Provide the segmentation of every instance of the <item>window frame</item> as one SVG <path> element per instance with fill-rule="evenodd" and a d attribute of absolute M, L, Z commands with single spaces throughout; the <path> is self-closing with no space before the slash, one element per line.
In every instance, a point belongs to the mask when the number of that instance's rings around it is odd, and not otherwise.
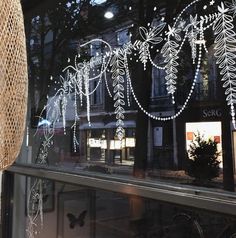
<path fill-rule="evenodd" d="M 43 166 L 21 165 L 13 164 L 7 171 L 14 174 L 18 174 L 53 180 L 58 182 L 62 182 L 82 186 L 86 186 L 92 188 L 100 189 L 113 192 L 157 200 L 161 202 L 167 202 L 172 204 L 188 206 L 189 207 L 207 210 L 207 211 L 220 213 L 228 215 L 236 216 L 236 195 L 231 192 L 223 191 L 225 192 L 217 192 L 212 189 L 200 187 L 196 188 L 190 186 L 173 184 L 159 181 L 152 182 L 152 180 L 146 181 L 135 178 L 132 179 L 125 177 L 114 176 L 110 174 L 100 174 L 92 172 L 64 170 L 64 171 L 57 169 Z M 7 188 L 4 189 L 2 194 L 6 193 Z"/>

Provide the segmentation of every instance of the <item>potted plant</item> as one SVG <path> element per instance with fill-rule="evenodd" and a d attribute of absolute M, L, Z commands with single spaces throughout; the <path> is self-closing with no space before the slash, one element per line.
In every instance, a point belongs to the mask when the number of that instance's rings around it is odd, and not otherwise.
<path fill-rule="evenodd" d="M 188 154 L 187 163 L 186 173 L 190 176 L 195 178 L 194 183 L 197 184 L 201 184 L 199 185 L 205 184 L 210 181 L 214 178 L 219 176 L 220 168 L 219 166 L 220 162 L 218 158 L 220 154 L 218 150 L 217 145 L 218 143 L 214 140 L 211 139 L 205 140 L 203 136 L 198 133 L 199 134 L 195 134 L 195 139 L 192 141 L 188 150 Z"/>

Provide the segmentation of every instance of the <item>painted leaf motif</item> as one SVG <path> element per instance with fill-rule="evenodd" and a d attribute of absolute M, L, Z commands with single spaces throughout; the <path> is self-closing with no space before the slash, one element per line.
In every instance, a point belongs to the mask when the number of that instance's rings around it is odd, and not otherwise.
<path fill-rule="evenodd" d="M 122 139 L 124 135 L 123 125 L 125 124 L 123 122 L 124 118 L 124 111 L 125 113 L 123 106 L 125 106 L 124 95 L 124 89 L 123 82 L 124 84 L 125 66 L 124 62 L 126 57 L 126 54 L 127 50 L 121 49 L 120 50 L 116 50 L 111 62 L 112 70 L 111 68 L 113 81 L 112 85 L 113 85 L 114 98 L 113 96 L 115 112 L 117 121 L 116 124 L 117 126 L 116 133 L 119 138 Z M 144 30 L 145 29 L 141 30 L 144 31 Z"/>
<path fill-rule="evenodd" d="M 139 27 L 139 31 L 140 35 L 144 41 L 147 39 L 148 32 L 146 28 L 144 27 Z"/>
<path fill-rule="evenodd" d="M 176 90 L 176 87 L 174 86 L 176 83 L 177 75 L 178 71 L 177 66 L 179 65 L 177 61 L 178 57 L 178 53 L 176 49 L 177 47 L 178 49 L 179 44 L 174 41 L 169 39 L 165 44 L 162 49 L 161 52 L 164 58 L 164 62 L 166 62 L 167 63 L 165 68 L 166 76 L 165 75 L 167 93 L 170 94 L 174 94 Z"/>
<path fill-rule="evenodd" d="M 235 60 L 236 54 L 236 45 L 235 34 L 233 23 L 232 25 L 233 20 L 232 16 L 226 14 L 228 11 L 228 9 L 224 7 L 223 3 L 220 4 L 222 5 L 218 7 L 219 12 L 221 13 L 218 18 L 215 22 L 213 26 L 214 33 L 216 37 L 215 38 L 215 48 L 214 46 L 215 52 L 216 62 L 220 70 L 220 75 L 222 75 L 221 79 L 224 83 L 223 84 L 223 88 L 225 88 L 225 95 L 227 95 L 226 99 L 227 103 L 230 107 L 232 120 L 235 127 L 235 112 L 234 105 L 236 102 L 236 82 L 235 78 L 236 74 Z"/>
<path fill-rule="evenodd" d="M 153 34 L 155 36 L 159 35 L 163 30 L 166 24 L 167 23 L 163 23 L 159 25 L 151 30 L 150 34 Z"/>
<path fill-rule="evenodd" d="M 153 38 L 147 40 L 147 41 L 152 44 L 158 44 L 164 39 L 161 37 L 155 37 Z"/>

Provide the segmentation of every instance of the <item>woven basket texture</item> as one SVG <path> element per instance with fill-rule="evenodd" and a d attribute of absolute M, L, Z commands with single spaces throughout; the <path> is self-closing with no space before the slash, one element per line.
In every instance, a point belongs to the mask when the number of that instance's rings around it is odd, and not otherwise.
<path fill-rule="evenodd" d="M 23 15 L 21 5 L 19 0 L 0 0 L 0 168 L 1 170 L 5 169 L 13 163 L 18 156 L 23 140 L 26 117 L 28 86 L 27 65 L 25 38 Z"/>

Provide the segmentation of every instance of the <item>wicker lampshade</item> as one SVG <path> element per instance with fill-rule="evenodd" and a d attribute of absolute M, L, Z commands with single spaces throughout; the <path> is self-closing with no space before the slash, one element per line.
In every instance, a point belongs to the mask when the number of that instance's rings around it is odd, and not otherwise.
<path fill-rule="evenodd" d="M 20 0 L 0 0 L 0 169 L 4 169 L 11 165 L 18 155 L 22 144 L 25 125 L 25 120 L 27 105 L 27 92 L 28 88 L 27 65 L 25 38 L 23 16 Z"/>

